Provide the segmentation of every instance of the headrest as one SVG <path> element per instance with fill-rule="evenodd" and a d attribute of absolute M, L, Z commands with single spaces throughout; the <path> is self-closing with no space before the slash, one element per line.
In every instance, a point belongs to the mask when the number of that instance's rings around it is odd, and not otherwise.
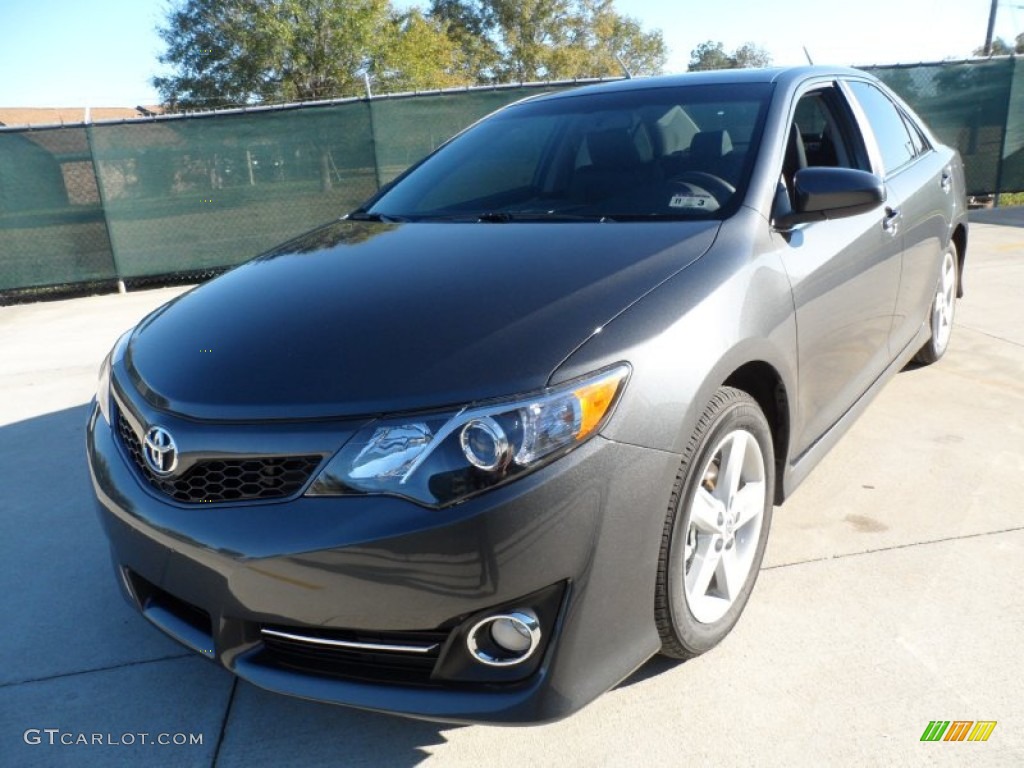
<path fill-rule="evenodd" d="M 641 161 L 636 144 L 629 130 L 625 128 L 616 128 L 593 132 L 587 135 L 587 147 L 592 164 L 597 167 L 610 168 L 624 168 L 638 165 Z"/>
<path fill-rule="evenodd" d="M 691 156 L 696 156 L 708 158 L 720 158 L 732 151 L 732 145 L 728 130 L 707 131 L 696 134 L 693 138 L 690 147 Z"/>
<path fill-rule="evenodd" d="M 695 122 L 676 104 L 655 123 L 655 132 L 660 142 L 661 154 L 666 156 L 686 149 L 692 142 L 693 138 L 699 131 Z"/>

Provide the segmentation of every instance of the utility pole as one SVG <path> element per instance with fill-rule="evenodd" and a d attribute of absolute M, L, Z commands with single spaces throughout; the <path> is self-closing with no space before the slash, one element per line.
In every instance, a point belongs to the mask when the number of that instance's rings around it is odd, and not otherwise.
<path fill-rule="evenodd" d="M 991 56 L 995 21 L 997 10 L 999 0 L 992 0 L 984 48 L 984 56 Z"/>

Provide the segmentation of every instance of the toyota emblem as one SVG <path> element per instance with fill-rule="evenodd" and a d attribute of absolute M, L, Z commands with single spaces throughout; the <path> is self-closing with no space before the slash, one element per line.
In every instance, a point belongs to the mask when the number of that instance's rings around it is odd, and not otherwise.
<path fill-rule="evenodd" d="M 165 476 L 171 474 L 177 466 L 177 448 L 174 440 L 169 432 L 162 427 L 154 426 L 147 431 L 144 441 L 144 454 L 146 462 L 150 469 L 158 475 Z"/>

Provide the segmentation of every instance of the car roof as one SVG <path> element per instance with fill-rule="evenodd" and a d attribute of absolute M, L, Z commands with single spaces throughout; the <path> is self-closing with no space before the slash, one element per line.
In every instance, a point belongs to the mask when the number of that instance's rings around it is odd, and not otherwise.
<path fill-rule="evenodd" d="M 561 92 L 534 97 L 529 101 L 565 98 L 599 92 L 607 93 L 612 92 L 700 85 L 772 83 L 785 87 L 812 77 L 842 77 L 854 76 L 874 78 L 866 72 L 846 67 L 819 66 L 716 70 L 648 77 L 636 77 L 589 85 Z"/>

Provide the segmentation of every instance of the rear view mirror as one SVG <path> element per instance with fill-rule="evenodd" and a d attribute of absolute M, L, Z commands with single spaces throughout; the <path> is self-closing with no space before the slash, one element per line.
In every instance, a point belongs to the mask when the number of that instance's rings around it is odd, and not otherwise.
<path fill-rule="evenodd" d="M 875 174 L 855 169 L 832 167 L 812 167 L 797 171 L 794 177 L 794 201 L 791 206 L 786 204 L 781 196 L 777 198 L 772 221 L 776 229 L 787 230 L 800 223 L 819 220 L 840 218 L 866 212 L 886 201 L 886 193 L 883 181 Z"/>

